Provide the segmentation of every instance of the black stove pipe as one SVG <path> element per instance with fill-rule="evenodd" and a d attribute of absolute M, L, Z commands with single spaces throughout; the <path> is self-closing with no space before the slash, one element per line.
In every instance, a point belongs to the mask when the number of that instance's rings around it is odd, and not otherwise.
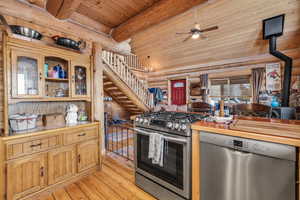
<path fill-rule="evenodd" d="M 291 84 L 292 68 L 292 58 L 291 58 L 280 52 L 276 50 L 277 38 L 276 36 L 272 36 L 269 40 L 269 48 L 270 54 L 284 61 L 285 63 L 284 78 L 282 90 L 282 106 L 285 107 L 289 107 L 290 89 Z"/>

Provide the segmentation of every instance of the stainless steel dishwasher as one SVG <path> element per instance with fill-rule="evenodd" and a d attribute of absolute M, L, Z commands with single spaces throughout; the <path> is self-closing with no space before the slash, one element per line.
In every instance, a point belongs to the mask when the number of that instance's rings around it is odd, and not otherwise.
<path fill-rule="evenodd" d="M 291 146 L 266 142 L 222 135 L 204 132 L 200 132 L 200 158 L 201 182 L 200 186 L 201 196 L 201 200 L 295 200 L 296 196 L 296 148 Z"/>

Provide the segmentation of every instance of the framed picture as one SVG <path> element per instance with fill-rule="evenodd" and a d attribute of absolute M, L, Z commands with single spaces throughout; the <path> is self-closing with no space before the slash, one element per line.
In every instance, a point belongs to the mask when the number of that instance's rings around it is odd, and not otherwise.
<path fill-rule="evenodd" d="M 266 64 L 266 90 L 269 91 L 280 91 L 281 89 L 281 68 L 280 63 L 269 63 L 271 64 Z"/>

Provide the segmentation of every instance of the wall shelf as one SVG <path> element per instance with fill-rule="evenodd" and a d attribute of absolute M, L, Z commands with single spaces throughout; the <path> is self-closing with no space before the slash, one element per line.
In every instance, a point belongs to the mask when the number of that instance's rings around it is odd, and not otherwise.
<path fill-rule="evenodd" d="M 45 78 L 46 81 L 57 82 L 68 82 L 69 80 L 69 79 L 55 78 Z"/>

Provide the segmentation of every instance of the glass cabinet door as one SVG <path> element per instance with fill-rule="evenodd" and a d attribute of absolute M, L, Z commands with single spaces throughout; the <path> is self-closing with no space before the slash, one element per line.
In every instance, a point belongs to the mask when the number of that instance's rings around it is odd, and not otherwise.
<path fill-rule="evenodd" d="M 32 98 L 42 96 L 41 91 L 43 77 L 42 76 L 42 56 L 30 52 L 16 51 L 12 51 L 12 97 Z"/>
<path fill-rule="evenodd" d="M 75 97 L 89 97 L 90 95 L 90 75 L 89 68 L 83 65 L 77 64 L 79 65 L 73 65 L 72 78 L 73 85 L 72 88 L 72 96 Z"/>

